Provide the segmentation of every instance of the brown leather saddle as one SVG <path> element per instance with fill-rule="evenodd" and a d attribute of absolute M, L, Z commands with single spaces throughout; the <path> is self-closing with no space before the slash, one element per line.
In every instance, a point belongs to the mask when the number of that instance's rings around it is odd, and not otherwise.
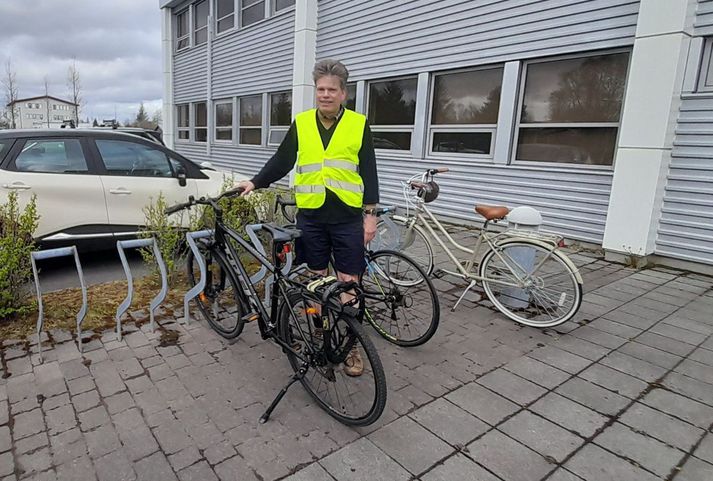
<path fill-rule="evenodd" d="M 479 214 L 489 221 L 496 220 L 500 220 L 504 218 L 510 211 L 509 207 L 501 206 L 477 205 L 475 207 L 475 212 Z"/>

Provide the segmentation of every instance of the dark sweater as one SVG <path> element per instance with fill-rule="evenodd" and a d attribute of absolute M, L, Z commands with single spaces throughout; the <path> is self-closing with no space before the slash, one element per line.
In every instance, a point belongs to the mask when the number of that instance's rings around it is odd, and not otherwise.
<path fill-rule="evenodd" d="M 264 188 L 288 174 L 296 164 L 298 148 L 298 138 L 296 124 L 293 122 L 275 154 L 268 161 L 261 170 L 252 180 L 256 188 Z M 361 148 L 358 155 L 359 159 L 359 173 L 364 184 L 363 204 L 377 204 L 379 200 L 379 190 L 377 169 L 372 137 L 369 127 L 365 125 Z M 315 209 L 301 209 L 300 213 L 308 217 L 314 217 L 325 223 L 340 223 L 351 220 L 362 215 L 360 208 L 354 208 L 345 204 L 330 190 L 326 188 L 326 196 L 324 204 L 320 207 Z M 317 125 L 325 151 L 340 120 L 340 116 L 328 130 L 324 127 L 317 117 Z"/>

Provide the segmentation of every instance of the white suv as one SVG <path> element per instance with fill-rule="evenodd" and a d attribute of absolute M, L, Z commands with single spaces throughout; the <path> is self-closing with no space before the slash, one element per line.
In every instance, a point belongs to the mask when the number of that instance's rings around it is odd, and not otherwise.
<path fill-rule="evenodd" d="M 168 148 L 132 135 L 113 131 L 56 129 L 58 130 L 22 130 L 0 131 L 0 203 L 6 202 L 9 191 L 17 192 L 22 206 L 36 193 L 40 222 L 35 237 L 43 243 L 58 243 L 65 244 L 95 242 L 101 238 L 110 240 L 135 234 L 145 221 L 143 209 L 162 192 L 169 206 L 187 200 L 189 196 L 216 195 L 220 190 L 226 177 L 232 176 L 235 181 L 246 179 L 245 175 L 221 172 L 204 165 L 198 165 Z"/>

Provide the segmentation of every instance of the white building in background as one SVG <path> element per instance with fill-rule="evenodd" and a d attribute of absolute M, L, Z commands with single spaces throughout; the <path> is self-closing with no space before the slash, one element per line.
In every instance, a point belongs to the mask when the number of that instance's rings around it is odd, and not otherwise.
<path fill-rule="evenodd" d="M 441 196 L 432 205 L 433 211 L 459 221 L 475 221 L 474 204 L 532 205 L 543 213 L 544 227 L 573 239 L 603 247 L 610 258 L 653 261 L 713 271 L 713 0 L 393 0 L 158 0 L 163 12 L 164 137 L 169 146 L 197 161 L 208 160 L 224 168 L 254 175 L 274 152 L 294 113 L 313 107 L 312 65 L 316 59 L 340 58 L 350 70 L 348 107 L 367 115 L 375 140 L 383 204 L 401 204 L 401 179 L 430 167 L 449 167 L 450 173 L 440 176 Z"/>
<path fill-rule="evenodd" d="M 59 128 L 65 120 L 75 119 L 75 103 L 52 96 L 41 96 L 28 98 L 19 99 L 11 105 L 6 105 L 7 112 L 4 116 L 11 122 L 10 109 L 14 107 L 16 126 L 17 129 L 46 128 Z"/>

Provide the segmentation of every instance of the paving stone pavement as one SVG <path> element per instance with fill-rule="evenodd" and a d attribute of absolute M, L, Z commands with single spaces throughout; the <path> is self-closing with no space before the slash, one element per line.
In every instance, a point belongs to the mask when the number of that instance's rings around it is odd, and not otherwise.
<path fill-rule="evenodd" d="M 476 289 L 453 314 L 449 311 L 464 286 L 437 279 L 443 316 L 436 336 L 424 346 L 410 349 L 393 347 L 371 332 L 387 373 L 388 401 L 383 417 L 371 427 L 354 429 L 341 425 L 321 411 L 299 385 L 294 386 L 265 425 L 256 420 L 291 374 L 287 361 L 275 346 L 260 340 L 256 324 L 249 324 L 237 342 L 227 343 L 198 321 L 185 326 L 164 315 L 161 329 L 150 333 L 147 324 L 126 323 L 124 341 L 118 343 L 112 331 L 92 336 L 81 354 L 68 332 L 52 331 L 45 336 L 44 363 L 39 364 L 36 341 L 3 340 L 0 358 L 0 481 L 25 479 L 50 480 L 287 480 L 292 481 L 353 480 L 479 480 L 488 481 L 643 480 L 712 481 L 713 469 L 713 278 L 662 268 L 638 271 L 583 253 L 572 255 L 585 280 L 585 299 L 576 319 L 554 329 L 540 330 L 516 325 L 494 310 Z"/>

